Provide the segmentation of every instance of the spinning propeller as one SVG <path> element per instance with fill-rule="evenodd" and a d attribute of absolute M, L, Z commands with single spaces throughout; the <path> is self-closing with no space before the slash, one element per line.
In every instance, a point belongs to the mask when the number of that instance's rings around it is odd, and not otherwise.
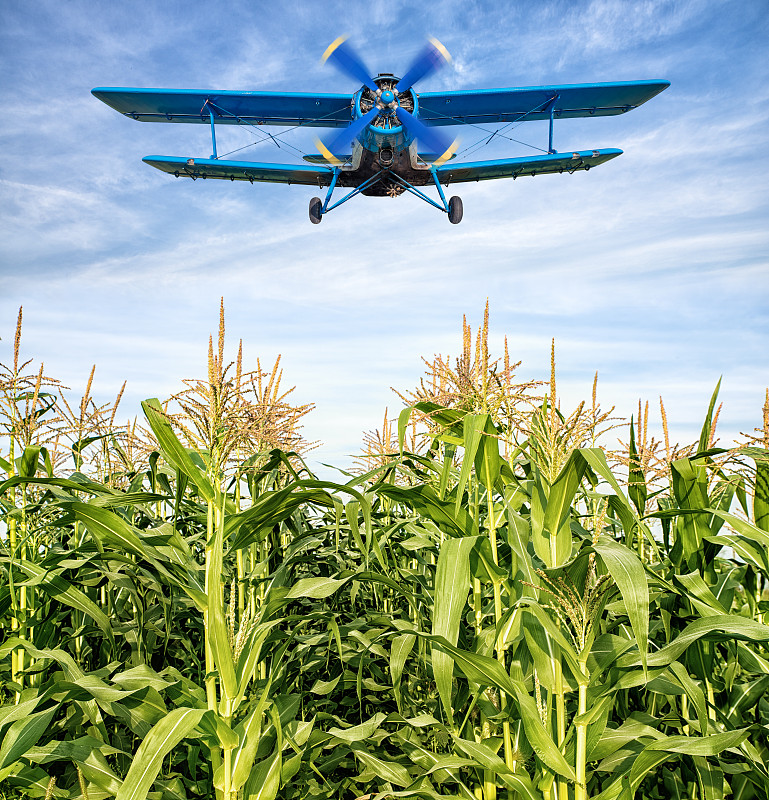
<path fill-rule="evenodd" d="M 380 81 L 383 85 L 377 85 L 360 57 L 347 42 L 345 37 L 340 37 L 331 44 L 322 57 L 322 62 L 329 61 L 345 74 L 362 83 L 368 90 L 361 99 L 361 105 L 371 103 L 372 107 L 326 143 L 316 140 L 318 149 L 328 161 L 337 164 L 341 163 L 334 153 L 345 151 L 350 145 L 367 127 L 375 122 L 385 128 L 401 125 L 413 139 L 417 139 L 424 148 L 441 155 L 432 163 L 437 166 L 449 159 L 455 151 L 458 140 L 452 140 L 440 131 L 429 128 L 412 113 L 414 101 L 411 91 L 414 84 L 451 61 L 448 51 L 437 39 L 432 38 L 396 85 Z"/>

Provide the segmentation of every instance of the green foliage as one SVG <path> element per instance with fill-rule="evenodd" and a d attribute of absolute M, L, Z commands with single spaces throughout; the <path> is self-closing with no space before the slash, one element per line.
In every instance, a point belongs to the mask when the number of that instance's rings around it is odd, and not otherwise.
<path fill-rule="evenodd" d="M 126 463 L 121 474 L 90 470 L 83 436 L 73 443 L 75 472 L 46 460 L 42 446 L 9 433 L 14 447 L 3 457 L 0 610 L 0 785 L 5 797 L 260 800 L 435 798 L 560 800 L 649 798 L 768 798 L 769 628 L 766 624 L 769 538 L 766 525 L 766 451 L 758 445 L 722 458 L 711 446 L 715 397 L 710 404 L 698 451 L 671 460 L 664 489 L 649 484 L 638 442 L 631 434 L 627 471 L 613 467 L 585 430 L 565 436 L 568 420 L 554 410 L 554 377 L 550 401 L 534 411 L 537 423 L 510 430 L 520 417 L 500 415 L 505 398 L 465 407 L 422 401 L 414 413 L 429 413 L 427 452 L 393 452 L 370 472 L 339 484 L 318 480 L 291 451 L 246 451 L 222 428 L 228 421 L 212 389 L 207 447 L 188 447 L 174 418 L 154 399 L 143 406 L 155 443 L 141 468 Z M 211 388 L 225 385 L 220 353 L 212 362 Z M 117 437 L 104 445 L 119 460 Z M 517 440 L 505 458 L 499 445 Z M 408 419 L 399 422 L 401 447 Z"/>

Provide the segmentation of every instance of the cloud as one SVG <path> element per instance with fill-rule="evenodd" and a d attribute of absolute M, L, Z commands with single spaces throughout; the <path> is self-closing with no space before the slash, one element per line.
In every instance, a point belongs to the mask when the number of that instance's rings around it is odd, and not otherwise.
<path fill-rule="evenodd" d="M 410 2 L 365 4 L 288 2 L 269 13 L 254 3 L 135 4 L 130 7 L 76 2 L 9 3 L 0 37 L 0 64 L 7 78 L 0 195 L 6 231 L 0 245 L 0 348 L 6 348 L 19 304 L 25 305 L 25 345 L 67 383 L 80 386 L 95 360 L 99 390 L 107 400 L 127 377 L 126 414 L 145 396 L 172 392 L 184 376 L 201 374 L 208 333 L 215 329 L 219 296 L 225 296 L 231 345 L 242 336 L 248 355 L 269 360 L 283 352 L 287 385 L 297 385 L 297 399 L 319 405 L 308 421 L 308 435 L 327 442 L 315 460 L 332 460 L 356 449 L 362 431 L 379 426 L 384 405 L 399 406 L 388 388 L 415 386 L 421 371 L 420 355 L 458 353 L 463 312 L 477 325 L 488 296 L 497 347 L 506 333 L 527 377 L 547 377 L 550 338 L 556 336 L 565 401 L 588 396 L 593 373 L 599 369 L 604 400 L 630 414 L 638 397 L 665 395 L 672 421 L 695 436 L 716 379 L 724 373 L 725 425 L 733 430 L 753 428 L 760 412 L 767 365 L 767 197 L 762 156 L 767 144 L 765 14 L 759 2 L 727 16 L 715 1 L 484 3 L 447 0 L 426 6 Z M 311 188 L 174 180 L 140 163 L 146 154 L 207 155 L 211 144 L 206 126 L 156 125 L 127 121 L 89 95 L 95 85 L 123 85 L 353 92 L 357 87 L 317 61 L 328 43 L 345 31 L 373 70 L 404 70 L 430 34 L 442 39 L 454 56 L 454 66 L 433 77 L 423 90 L 661 77 L 673 86 L 630 115 L 562 122 L 554 131 L 559 149 L 618 145 L 625 155 L 589 173 L 451 186 L 465 200 L 465 219 L 459 227 L 416 198 L 355 198 L 312 227 L 306 217 Z M 295 151 L 266 143 L 240 152 L 238 157 L 296 162 Z M 473 158 L 493 158 L 532 150 L 498 136 Z M 510 130 L 510 138 L 544 147 L 548 126 L 534 123 Z M 249 144 L 251 132 L 232 128 L 219 133 L 220 153 Z M 300 131 L 286 136 L 290 145 L 311 152 L 312 138 Z M 484 133 L 466 129 L 464 148 Z"/>

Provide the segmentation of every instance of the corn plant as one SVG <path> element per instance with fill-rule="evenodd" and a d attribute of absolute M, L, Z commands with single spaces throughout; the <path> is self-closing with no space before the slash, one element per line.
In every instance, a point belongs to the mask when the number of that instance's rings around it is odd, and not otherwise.
<path fill-rule="evenodd" d="M 320 481 L 306 466 L 300 424 L 309 406 L 292 406 L 280 383 L 280 366 L 246 372 L 241 347 L 231 365 L 226 360 L 222 309 L 218 341 L 210 340 L 206 375 L 166 401 L 144 401 L 144 422 L 117 423 L 117 402 L 99 407 L 91 400 L 93 374 L 80 401 L 66 399 L 65 388 L 20 358 L 20 322 L 11 363 L 2 374 L 3 432 L 0 621 L 0 787 L 9 797 L 258 800 L 429 798 L 573 800 L 647 798 L 767 798 L 769 629 L 766 623 L 769 538 L 769 394 L 760 426 L 733 449 L 718 448 L 716 389 L 698 441 L 682 447 L 652 438 L 646 407 L 625 431 L 621 453 L 603 443 L 620 421 L 600 407 L 594 382 L 592 400 L 567 413 L 558 400 L 554 358 L 548 382 L 518 382 L 507 349 L 498 361 L 488 351 L 488 309 L 475 343 L 466 321 L 458 360 L 435 356 L 401 416 L 367 437 L 360 473 L 342 473 L 342 482 Z"/>

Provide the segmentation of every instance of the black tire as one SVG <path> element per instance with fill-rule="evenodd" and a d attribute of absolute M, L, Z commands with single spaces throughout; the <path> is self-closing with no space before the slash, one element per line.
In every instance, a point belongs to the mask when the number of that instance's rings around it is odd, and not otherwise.
<path fill-rule="evenodd" d="M 314 224 L 320 224 L 322 217 L 322 203 L 319 197 L 315 197 L 311 199 L 309 206 L 309 215 L 310 221 Z"/>
<path fill-rule="evenodd" d="M 461 198 L 457 196 L 454 196 L 450 198 L 448 206 L 448 217 L 451 224 L 457 224 L 462 221 L 463 213 L 463 206 Z"/>

